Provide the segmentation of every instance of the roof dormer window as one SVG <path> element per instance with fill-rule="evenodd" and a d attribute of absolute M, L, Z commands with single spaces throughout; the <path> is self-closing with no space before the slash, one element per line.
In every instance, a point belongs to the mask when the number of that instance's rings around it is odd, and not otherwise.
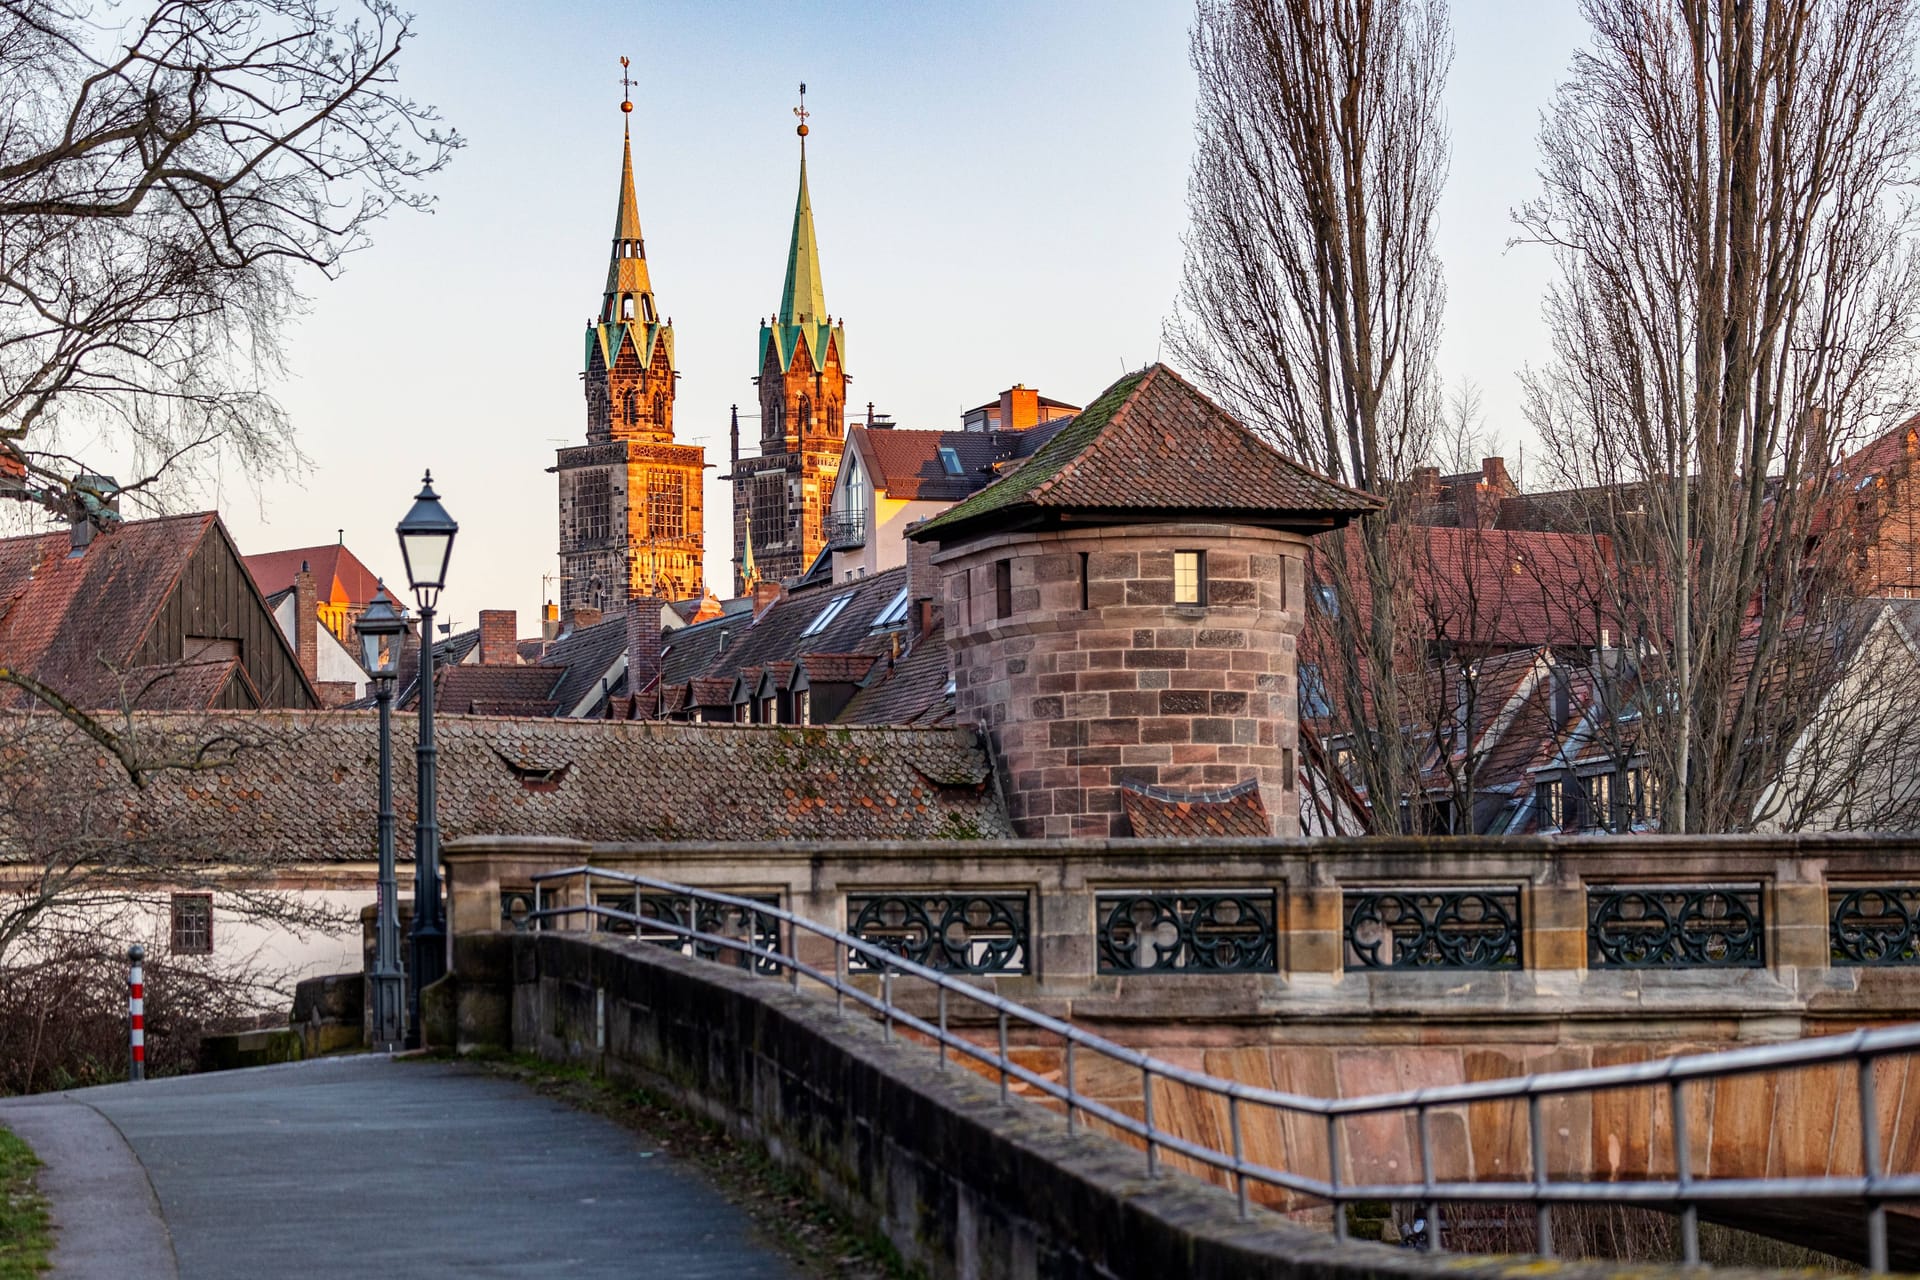
<path fill-rule="evenodd" d="M 946 474 L 956 476 L 962 474 L 962 466 L 956 450 L 951 447 L 942 447 L 937 450 L 942 467 Z"/>

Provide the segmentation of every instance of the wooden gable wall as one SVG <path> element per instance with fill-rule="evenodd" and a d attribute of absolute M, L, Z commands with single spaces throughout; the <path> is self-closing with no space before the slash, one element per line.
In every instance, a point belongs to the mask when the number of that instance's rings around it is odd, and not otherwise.
<path fill-rule="evenodd" d="M 316 693 L 299 668 L 298 660 L 221 523 L 216 520 L 206 532 L 135 654 L 135 665 L 167 666 L 185 659 L 189 637 L 236 641 L 244 679 L 238 672 L 222 689 L 211 707 L 238 710 L 266 708 L 316 709 L 320 706 Z"/>

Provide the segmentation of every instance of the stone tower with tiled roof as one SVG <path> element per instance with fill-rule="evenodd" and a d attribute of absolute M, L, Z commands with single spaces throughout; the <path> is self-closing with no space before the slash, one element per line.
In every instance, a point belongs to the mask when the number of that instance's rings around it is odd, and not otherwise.
<path fill-rule="evenodd" d="M 677 599 L 703 594 L 703 448 L 674 442 L 673 419 L 676 379 L 673 332 L 654 297 L 637 204 L 629 129 L 623 144 L 623 160 L 611 253 L 601 307 L 586 329 L 583 378 L 587 407 L 587 444 L 558 451 L 561 607 L 619 608 L 630 598 L 654 595 Z"/>
<path fill-rule="evenodd" d="M 1015 828 L 1026 837 L 1299 833 L 1296 641 L 1304 619 L 1307 540 L 1378 506 L 1377 499 L 1313 473 L 1274 450 L 1165 366 L 1155 365 L 1116 382 L 1014 470 L 916 528 L 909 536 L 938 545 L 931 562 L 941 576 L 943 625 L 951 655 L 956 716 L 989 734 Z"/>
<path fill-rule="evenodd" d="M 825 524 L 843 441 L 847 375 L 845 330 L 827 312 L 807 174 L 804 96 L 800 114 L 800 175 L 779 312 L 760 326 L 757 372 L 761 432 L 759 457 L 733 459 L 735 591 L 742 593 L 751 512 L 752 558 L 761 578 L 789 582 L 808 570 L 825 545 Z"/>

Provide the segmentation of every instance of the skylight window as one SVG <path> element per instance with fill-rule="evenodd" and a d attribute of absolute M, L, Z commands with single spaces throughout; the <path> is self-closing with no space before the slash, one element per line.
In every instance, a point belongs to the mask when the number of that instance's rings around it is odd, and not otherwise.
<path fill-rule="evenodd" d="M 945 474 L 958 476 L 962 473 L 962 466 L 956 450 L 951 447 L 942 447 L 937 450 Z"/>
<path fill-rule="evenodd" d="M 802 638 L 815 636 L 820 633 L 836 619 L 853 597 L 854 592 L 846 592 L 832 599 L 801 633 Z"/>
<path fill-rule="evenodd" d="M 908 588 L 903 586 L 874 620 L 872 626 L 875 631 L 900 624 L 905 621 L 908 605 Z"/>

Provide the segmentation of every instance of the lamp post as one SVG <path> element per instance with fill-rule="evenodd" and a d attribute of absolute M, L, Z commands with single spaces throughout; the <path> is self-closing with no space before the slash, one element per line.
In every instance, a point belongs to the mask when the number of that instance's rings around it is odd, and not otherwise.
<path fill-rule="evenodd" d="M 362 665 L 374 683 L 379 729 L 378 894 L 374 966 L 371 976 L 372 1011 L 372 1045 L 376 1050 L 393 1051 L 401 1046 L 405 1032 L 405 995 L 400 964 L 395 859 L 395 819 L 392 796 L 391 708 L 400 637 L 405 631 L 406 622 L 381 584 L 374 598 L 354 625 L 362 646 Z"/>
<path fill-rule="evenodd" d="M 411 933 L 407 1042 L 411 1049 L 421 1046 L 420 999 L 422 990 L 445 974 L 447 960 L 438 871 L 439 838 L 435 784 L 433 628 L 435 606 L 445 582 L 447 565 L 458 526 L 442 506 L 427 473 L 413 506 L 396 528 L 410 584 L 418 606 L 420 625 L 419 726 L 417 752 L 417 819 L 415 845 L 415 890 Z"/>

